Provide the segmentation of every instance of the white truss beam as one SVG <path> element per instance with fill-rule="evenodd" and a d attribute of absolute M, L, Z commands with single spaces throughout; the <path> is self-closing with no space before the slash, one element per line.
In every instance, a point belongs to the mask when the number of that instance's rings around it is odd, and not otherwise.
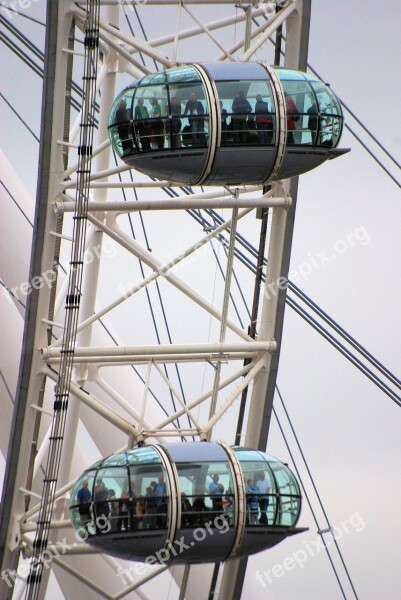
<path fill-rule="evenodd" d="M 237 343 L 177 344 L 150 346 L 116 346 L 107 348 L 103 347 L 77 347 L 74 354 L 74 360 L 75 364 L 95 363 L 99 365 L 106 363 L 118 362 L 120 364 L 133 364 L 149 360 L 153 361 L 164 362 L 165 360 L 185 362 L 188 355 L 191 360 L 197 360 L 198 355 L 203 360 L 236 360 L 238 355 L 242 358 L 251 358 L 261 352 L 273 352 L 276 347 L 276 342 L 272 341 Z M 62 349 L 47 347 L 42 349 L 43 360 L 49 364 L 56 364 L 60 361 Z"/>
<path fill-rule="evenodd" d="M 291 203 L 289 198 L 267 198 L 263 196 L 255 199 L 243 198 L 238 198 L 204 199 L 182 198 L 171 200 L 158 200 L 154 199 L 148 200 L 126 201 L 111 201 L 103 203 L 91 201 L 88 204 L 90 212 L 115 212 L 119 214 L 142 211 L 186 210 L 191 209 L 205 209 L 212 208 L 217 209 L 248 208 L 252 209 L 259 208 L 289 207 Z M 74 204 L 70 201 L 56 204 L 55 209 L 59 213 L 70 213 L 74 211 Z"/>
<path fill-rule="evenodd" d="M 130 297 L 148 285 L 160 276 L 164 276 L 171 269 L 213 239 L 221 232 L 228 228 L 231 223 L 231 218 L 216 228 L 206 236 L 196 243 L 165 264 L 156 269 L 147 277 L 142 281 L 133 286 L 127 286 L 123 294 L 118 297 L 111 303 L 102 309 L 93 314 L 85 320 L 78 326 L 77 331 L 81 331 L 94 322 L 99 319 Z M 63 337 L 61 337 L 50 345 L 52 347 L 57 347 L 61 345 Z M 239 214 L 239 218 L 246 216 L 252 209 L 248 208 Z M 102 224 L 103 230 L 107 233 L 112 231 Z M 119 238 L 112 236 L 115 241 L 120 242 Z M 248 337 L 249 341 L 253 339 Z"/>
<path fill-rule="evenodd" d="M 247 17 L 245 12 L 221 19 L 209 22 L 205 24 L 209 32 L 235 25 L 245 22 Z M 179 35 L 179 41 L 195 37 L 202 34 L 204 30 L 202 26 L 181 31 Z M 152 47 L 157 47 L 167 45 L 174 41 L 174 37 L 170 34 L 160 38 L 156 38 L 147 42 Z M 252 12 L 252 17 L 256 18 L 266 14 L 266 8 L 254 8 Z M 243 39 L 239 44 L 238 48 L 243 47 Z M 225 51 L 220 60 L 224 60 L 226 53 Z M 227 52 L 231 53 L 232 49 Z M 187 6 L 190 3 L 186 2 Z"/>
<path fill-rule="evenodd" d="M 108 227 L 92 215 L 88 218 L 92 223 L 105 232 L 113 239 L 119 243 L 148 266 L 154 270 L 159 272 L 162 268 L 161 262 L 150 252 L 141 247 L 136 241 L 131 238 L 119 227 L 115 224 Z M 177 275 L 170 273 L 162 273 L 165 279 L 189 298 L 220 321 L 221 313 L 186 284 Z M 239 327 L 229 320 L 226 325 L 235 333 L 247 341 L 252 341 L 252 338 Z"/>
<path fill-rule="evenodd" d="M 94 419 L 104 419 L 127 437 L 129 447 L 145 438 L 166 439 L 188 436 L 206 437 L 232 406 L 246 387 L 253 384 L 250 426 L 245 440 L 255 447 L 260 419 L 258 413 L 265 390 L 271 354 L 278 347 L 274 338 L 275 312 L 271 305 L 263 306 L 263 322 L 257 342 L 234 322 L 228 319 L 235 237 L 236 211 L 240 220 L 257 207 L 273 209 L 272 239 L 268 257 L 269 269 L 266 285 L 276 278 L 283 224 L 291 204 L 288 187 L 261 195 L 259 186 L 244 186 L 233 191 L 228 189 L 164 199 L 159 192 L 159 188 L 180 187 L 168 181 L 137 181 L 137 175 L 126 164 L 110 168 L 106 113 L 115 95 L 112 84 L 118 72 L 127 72 L 138 78 L 151 71 L 138 60 L 140 53 L 166 68 L 175 64 L 180 41 L 202 35 L 204 40 L 221 51 L 220 60 L 233 60 L 235 53 L 243 47 L 244 39 L 228 49 L 214 32 L 269 14 L 269 18 L 249 32 L 247 40 L 248 49 L 241 54 L 240 60 L 248 60 L 288 18 L 297 16 L 302 0 L 291 0 L 287 7 L 275 14 L 259 4 L 249 3 L 247 10 L 205 23 L 191 8 L 221 5 L 234 10 L 238 3 L 231 0 L 188 0 L 184 3 L 177 0 L 147 0 L 146 7 L 172 6 L 177 8 L 175 32 L 146 42 L 126 34 L 113 20 L 118 7 L 130 9 L 125 0 L 104 0 L 101 4 L 112 9 L 101 21 L 100 33 L 103 62 L 97 81 L 98 90 L 102 91 L 99 141 L 93 152 L 98 161 L 90 179 L 95 198 L 89 201 L 90 238 L 88 248 L 98 247 L 104 233 L 150 268 L 153 272 L 99 311 L 95 312 L 98 265 L 86 270 L 87 284 L 78 331 L 80 337 L 75 349 L 76 381 L 71 382 L 70 391 L 76 402 L 69 427 L 63 466 L 63 479 L 56 494 L 59 507 L 65 504 L 66 495 L 72 487 L 67 463 L 71 461 L 81 402 L 89 408 Z M 111 346 L 92 345 L 90 326 L 160 276 L 218 321 L 220 328 L 219 342 L 175 344 Z M 116 216 L 133 212 L 199 209 L 233 209 L 235 218 L 227 220 L 169 262 L 161 261 L 129 236 L 116 223 Z M 52 148 L 56 156 L 47 197 L 46 241 L 41 266 L 43 272 L 53 267 L 55 241 L 68 248 L 69 236 L 57 229 L 57 219 L 74 211 L 74 201 L 69 193 L 76 185 L 77 164 L 62 166 L 61 155 L 73 147 L 79 128 L 77 119 L 67 142 L 61 125 L 64 90 L 58 90 L 56 115 L 60 122 L 55 124 L 52 134 Z M 32 465 L 32 440 L 37 439 L 35 426 L 42 415 L 47 419 L 49 411 L 38 402 L 47 379 L 57 382 L 57 373 L 49 366 L 59 364 L 61 338 L 51 343 L 48 331 L 64 327 L 48 313 L 50 291 L 45 290 L 40 294 L 34 358 L 30 381 L 21 457 Z M 220 311 L 170 270 L 220 233 L 232 228 L 222 307 Z M 161 365 L 169 363 L 203 363 L 207 362 L 218 364 L 213 387 L 185 404 L 174 379 L 165 374 Z M 26 510 L 26 500 L 40 497 L 34 490 L 30 470 L 24 465 L 19 468 L 13 504 L 13 515 L 21 524 L 22 541 L 32 545 L 31 533 L 36 531 L 36 524 L 30 520 L 38 516 L 39 504 Z M 98 371 L 102 366 L 148 365 L 144 391 L 131 401 L 122 396 Z M 111 600 L 119 600 L 134 591 L 142 598 L 147 598 L 139 587 L 166 569 L 162 568 L 126 587 L 116 595 L 99 585 L 88 572 L 82 573 L 56 557 L 55 564 L 89 589 Z M 179 404 L 178 409 L 157 424 L 149 417 L 149 385 L 154 374 Z M 129 189 L 154 189 L 156 197 L 124 202 L 106 199 L 108 190 Z M 251 361 L 220 382 L 221 363 L 246 359 Z M 210 400 L 213 409 L 205 425 L 194 414 L 195 408 Z M 42 422 L 41 441 L 34 470 L 35 476 L 46 453 L 47 435 Z M 84 389 L 86 380 L 92 382 L 110 399 L 111 405 Z M 79 26 L 84 27 L 83 1 L 70 5 Z M 184 9 L 198 26 L 179 32 L 180 22 Z M 56 516 L 50 525 L 54 533 L 69 526 L 69 522 Z M 87 546 L 71 548 L 70 555 L 98 554 Z M 190 419 L 189 427 L 174 427 L 174 421 L 185 415 Z M 225 600 L 234 600 L 233 591 L 224 584 L 221 593 Z M 107 181 L 128 172 L 133 181 Z M 64 287 L 59 284 L 56 311 L 63 301 Z M 156 49 L 171 43 L 171 57 Z M 73 57 L 62 42 L 59 56 Z M 106 557 L 107 565 L 116 570 L 118 562 Z M 227 329 L 234 334 L 234 341 L 225 342 Z M 288 44 L 289 56 L 295 57 L 294 45 Z M 64 22 L 61 33 L 65 41 L 67 28 Z M 226 396 L 219 405 L 218 400 L 226 387 Z M 298 25 L 291 21 L 290 27 L 295 31 Z M 228 569 L 225 580 L 232 575 Z"/>
<path fill-rule="evenodd" d="M 236 380 L 245 375 L 249 372 L 253 365 L 254 364 L 250 362 L 238 371 L 227 378 L 222 382 L 219 383 L 219 392 L 223 389 L 228 386 Z M 187 408 L 191 410 L 202 403 L 206 401 L 212 396 L 213 388 L 204 393 L 199 397 L 187 404 Z M 163 429 L 164 427 L 183 415 L 184 411 L 181 409 L 174 413 L 157 425 L 157 429 Z"/>
<path fill-rule="evenodd" d="M 298 0 L 291 0 L 290 4 L 282 10 L 278 12 L 271 22 L 267 21 L 263 33 L 258 36 L 255 41 L 242 55 L 239 60 L 244 61 L 250 60 L 255 53 L 286 20 L 293 12 L 297 10 L 298 4 Z"/>
<path fill-rule="evenodd" d="M 70 393 L 90 408 L 96 413 L 111 423 L 129 436 L 136 438 L 140 436 L 140 432 L 130 423 L 98 399 L 92 394 L 86 392 L 75 383 L 71 381 L 70 388 Z M 57 374 L 51 369 L 44 366 L 43 371 L 49 379 L 51 379 L 57 383 Z"/>

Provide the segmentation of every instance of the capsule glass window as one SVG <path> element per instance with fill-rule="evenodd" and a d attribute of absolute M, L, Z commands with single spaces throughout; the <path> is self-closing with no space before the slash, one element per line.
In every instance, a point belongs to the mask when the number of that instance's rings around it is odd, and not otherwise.
<path fill-rule="evenodd" d="M 310 117 L 316 115 L 316 101 L 311 87 L 307 81 L 281 81 L 286 100 L 287 120 L 287 144 L 306 145 L 315 144 L 317 127 Z"/>
<path fill-rule="evenodd" d="M 175 97 L 183 108 L 182 117 L 180 118 L 181 124 L 181 132 L 182 146 L 187 147 L 205 147 L 208 142 L 210 126 L 209 123 L 209 107 L 202 82 L 196 83 L 183 83 L 170 86 L 170 97 Z"/>
<path fill-rule="evenodd" d="M 270 463 L 277 486 L 278 512 L 277 519 L 277 524 L 285 526 L 294 526 L 298 519 L 300 511 L 300 504 L 301 500 L 299 487 L 295 478 L 289 469 L 285 467 L 282 463 L 277 462 L 275 463 Z"/>
<path fill-rule="evenodd" d="M 131 125 L 132 117 L 132 107 L 135 88 L 131 88 L 123 91 L 116 100 L 113 105 L 113 109 L 110 113 L 109 120 L 109 133 L 113 147 L 117 152 L 120 157 L 132 152 L 134 148 L 133 134 Z"/>
<path fill-rule="evenodd" d="M 166 76 L 169 84 L 183 84 L 192 83 L 196 84 L 201 82 L 200 76 L 198 72 L 193 66 L 189 65 L 184 65 L 180 67 L 175 67 L 169 70 L 165 71 Z"/>
<path fill-rule="evenodd" d="M 224 514 L 229 523 L 233 525 L 234 503 L 233 479 L 230 468 L 227 462 L 214 462 L 210 463 L 177 463 L 177 470 L 179 478 L 181 495 L 181 527 L 196 527 Z"/>
<path fill-rule="evenodd" d="M 275 136 L 275 106 L 271 86 L 268 81 L 256 80 L 242 80 L 238 81 L 216 81 L 216 85 L 220 104 L 221 124 L 222 131 L 221 146 L 254 145 L 269 145 L 274 144 Z"/>
<path fill-rule="evenodd" d="M 83 528 L 91 534 L 96 533 L 93 525 L 95 518 L 93 510 L 93 490 L 96 471 L 90 471 L 83 474 L 77 481 L 71 492 L 70 499 L 70 509 L 72 521 L 76 530 L 79 531 Z"/>
<path fill-rule="evenodd" d="M 328 86 L 323 85 L 319 82 L 312 82 L 311 84 L 316 95 L 319 113 L 320 117 L 317 144 L 324 146 L 335 147 L 338 143 L 342 130 L 343 121 L 341 107 L 336 97 Z"/>
<path fill-rule="evenodd" d="M 239 457 L 244 481 L 246 501 L 247 519 L 247 523 L 249 526 L 262 524 L 265 519 L 266 523 L 272 524 L 276 523 L 277 513 L 276 482 L 266 461 L 265 461 L 260 454 L 256 461 L 252 459 L 250 452 L 248 456 Z M 259 487 L 262 477 L 271 491 L 262 494 Z"/>
<path fill-rule="evenodd" d="M 189 65 L 186 65 L 166 71 L 169 96 L 169 117 L 168 146 L 172 148 L 203 146 L 207 145 L 209 133 L 209 109 L 200 75 L 194 67 Z"/>
<path fill-rule="evenodd" d="M 135 502 L 135 506 L 133 512 L 133 529 L 142 529 L 167 528 L 169 520 L 169 507 L 170 493 L 167 474 L 161 464 L 157 465 L 130 465 L 130 484 Z"/>
<path fill-rule="evenodd" d="M 138 87 L 136 91 L 134 102 L 133 117 L 134 121 L 133 128 L 137 150 L 141 152 L 152 150 L 163 150 L 166 146 L 166 129 L 168 129 L 168 98 L 166 85 L 148 85 Z"/>

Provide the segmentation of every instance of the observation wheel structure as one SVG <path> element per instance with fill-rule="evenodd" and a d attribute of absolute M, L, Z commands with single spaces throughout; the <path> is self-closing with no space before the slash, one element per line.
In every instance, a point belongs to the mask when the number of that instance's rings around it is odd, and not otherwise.
<path fill-rule="evenodd" d="M 198 16 L 198 2 L 80 2 L 74 3 L 48 1 L 44 103 L 36 223 L 30 278 L 54 271 L 50 285 L 39 286 L 29 294 L 22 362 L 7 473 L 14 491 L 3 501 L 2 568 L 1 597 L 46 598 L 50 575 L 54 572 L 66 598 L 160 598 L 161 586 L 174 586 L 178 598 L 240 598 L 246 565 L 246 536 L 237 539 L 236 530 L 247 532 L 247 510 L 251 493 L 246 490 L 246 474 L 234 453 L 264 452 L 268 436 L 284 314 L 285 286 L 280 286 L 273 295 L 265 292 L 288 275 L 297 189 L 296 180 L 287 179 L 343 152 L 337 148 L 342 126 L 342 112 L 334 94 L 313 78 L 288 74 L 306 69 L 310 0 L 240 5 L 228 1 L 211 3 L 217 17 Z M 207 471 L 203 480 L 183 468 L 179 479 L 174 461 L 183 465 L 187 447 L 194 449 L 194 463 L 202 470 L 212 460 L 208 453 L 219 452 L 220 478 L 226 478 L 225 502 L 237 512 L 221 509 L 236 526 L 222 543 L 222 551 L 208 558 L 194 550 L 195 559 L 173 567 L 160 561 L 147 571 L 134 570 L 125 549 L 100 555 L 109 546 L 96 520 L 96 479 L 115 489 L 119 504 L 126 487 L 134 495 L 127 456 L 152 454 L 148 475 L 136 470 L 135 477 L 146 487 L 147 477 L 157 478 L 157 463 L 170 487 L 168 522 L 154 528 L 165 537 L 182 531 L 184 509 L 180 497 L 179 481 L 202 482 L 207 513 L 216 509 L 208 490 L 216 473 Z M 244 74 L 248 68 L 266 74 L 265 98 L 269 97 L 271 120 L 255 111 L 259 88 L 251 95 L 252 119 L 240 112 L 229 115 L 234 126 L 226 130 L 216 97 L 228 105 L 235 82 L 258 80 Z M 277 473 L 266 458 L 265 473 L 271 472 L 274 490 L 270 500 L 271 524 L 294 528 L 299 515 L 300 495 L 295 478 L 280 464 Z M 135 96 L 126 94 L 133 81 L 149 84 L 144 95 L 149 112 L 157 93 L 148 87 L 165 85 L 168 112 L 135 118 Z M 85 529 L 100 543 L 84 544 L 75 537 L 68 510 L 78 531 L 83 523 L 77 499 L 84 480 L 91 479 L 93 529 Z M 171 32 L 153 40 L 126 30 L 130 12 L 147 19 L 165 18 Z M 207 129 L 192 125 L 202 119 L 199 113 L 184 114 L 184 99 L 196 88 L 192 68 L 208 93 Z M 263 65 L 275 62 L 265 43 L 283 29 L 287 32 L 282 77 L 272 68 L 251 63 L 263 47 Z M 170 90 L 164 76 L 176 69 L 188 77 L 181 112 L 172 113 Z M 241 243 L 252 238 L 261 255 L 255 276 L 241 261 Z M 70 98 L 78 80 L 81 85 L 79 113 L 72 115 Z M 118 102 L 132 100 L 129 117 L 117 118 Z M 156 552 L 157 543 L 130 553 L 131 558 Z M 286 101 L 286 86 L 297 106 L 292 121 Z M 132 518 L 141 532 L 144 517 L 136 513 Z M 268 168 L 254 163 L 263 151 Z M 26 568 L 21 578 L 11 575 L 22 565 Z M 63 537 L 62 557 L 53 551 Z M 282 507 L 285 485 L 290 505 Z M 221 88 L 212 86 L 224 70 Z M 195 570 L 187 562 L 201 562 L 202 568 Z M 125 484 L 116 470 L 126 469 Z M 199 509 L 186 516 L 199 519 Z M 89 468 L 98 459 L 95 476 Z M 271 128 L 257 126 L 270 120 Z M 233 558 L 219 569 L 220 561 Z"/>

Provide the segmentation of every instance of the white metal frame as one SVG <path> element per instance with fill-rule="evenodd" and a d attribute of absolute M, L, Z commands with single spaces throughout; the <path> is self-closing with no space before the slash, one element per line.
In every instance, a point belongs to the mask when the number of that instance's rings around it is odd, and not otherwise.
<path fill-rule="evenodd" d="M 119 28 L 118 8 L 130 8 L 123 0 L 101 1 L 106 9 L 100 24 L 100 36 L 103 59 L 97 82 L 102 92 L 97 145 L 92 154 L 95 160 L 91 181 L 93 196 L 89 202 L 88 250 L 101 249 L 103 237 L 107 236 L 149 267 L 152 273 L 101 309 L 95 304 L 100 262 L 100 253 L 85 269 L 85 282 L 75 354 L 76 374 L 70 388 L 72 400 L 69 411 L 57 493 L 57 506 L 51 528 L 55 532 L 68 525 L 64 515 L 66 493 L 71 489 L 70 473 L 82 404 L 91 409 L 94 419 L 101 417 L 127 435 L 127 446 L 152 438 L 160 440 L 179 435 L 196 436 L 200 440 L 210 438 L 214 427 L 249 384 L 254 383 L 245 443 L 254 446 L 260 432 L 260 402 L 265 392 L 271 354 L 275 350 L 274 331 L 277 297 L 265 295 L 258 338 L 254 340 L 240 327 L 228 318 L 232 266 L 236 224 L 257 207 L 273 208 L 266 286 L 279 279 L 286 217 L 291 201 L 288 184 L 276 184 L 271 192 L 265 193 L 257 186 L 248 186 L 232 190 L 223 189 L 204 192 L 169 200 L 159 196 L 161 187 L 171 187 L 168 181 L 155 182 L 139 180 L 119 182 L 108 179 L 129 171 L 126 165 L 110 166 L 110 145 L 107 138 L 107 114 L 115 95 L 116 73 L 124 70 L 133 77 L 140 77 L 152 70 L 139 61 L 139 52 L 166 69 L 174 64 L 180 41 L 204 35 L 222 52 L 216 60 L 235 60 L 244 44 L 242 39 L 227 50 L 213 33 L 267 14 L 269 3 L 250 5 L 249 10 L 204 23 L 194 14 L 195 7 L 220 4 L 232 10 L 236 3 L 231 0 L 188 0 L 184 3 L 172 0 L 147 0 L 146 6 L 170 6 L 177 9 L 175 33 L 146 42 L 130 36 Z M 108 313 L 160 277 L 175 287 L 220 323 L 220 341 L 205 343 L 136 346 L 103 348 L 92 344 L 92 326 Z M 29 485 L 29 469 L 32 445 L 40 419 L 45 427 L 50 411 L 39 402 L 46 381 L 55 381 L 63 332 L 62 325 L 47 318 L 51 292 L 45 285 L 40 291 L 34 355 L 22 441 L 13 499 L 13 519 L 9 527 L 9 546 L 3 567 L 13 564 L 12 555 L 18 547 L 29 556 L 37 511 L 36 505 L 26 511 L 25 500 L 40 497 L 40 487 L 35 480 Z M 117 223 L 117 216 L 128 212 L 179 210 L 211 207 L 232 209 L 232 217 L 195 242 L 181 254 L 166 262 L 128 236 Z M 56 218 L 74 211 L 73 200 L 68 191 L 75 187 L 76 163 L 63 170 L 62 156 L 65 149 L 74 147 L 79 128 L 79 117 L 72 127 L 68 144 L 63 141 L 63 102 L 64 88 L 60 85 L 56 91 L 58 98 L 53 109 L 54 116 L 53 145 L 54 155 L 50 178 L 45 242 L 41 268 L 43 272 L 53 267 L 54 245 L 57 236 L 68 243 L 68 233 L 56 234 Z M 222 232 L 231 231 L 223 304 L 219 310 L 170 270 Z M 289 0 L 286 7 L 277 14 L 269 12 L 269 19 L 250 31 L 247 49 L 238 58 L 243 61 L 250 60 L 281 24 L 290 18 L 294 42 L 287 34 L 287 66 L 296 67 L 297 23 L 302 14 L 302 0 Z M 166 376 L 162 364 L 202 362 L 206 360 L 217 362 L 213 387 L 185 404 L 180 392 Z M 124 396 L 98 372 L 103 366 L 147 364 L 148 369 L 141 402 L 133 406 L 128 393 Z M 83 1 L 72 4 L 64 0 L 58 0 L 62 18 L 59 23 L 58 65 L 59 81 L 65 81 L 68 54 L 65 50 L 71 19 L 75 19 L 79 27 L 84 24 Z M 149 414 L 148 392 L 152 373 L 158 374 L 181 407 L 162 421 Z M 126 597 L 134 590 L 143 598 L 147 596 L 137 588 L 150 579 L 148 575 L 117 593 L 109 592 L 95 583 L 93 570 L 85 573 L 56 557 L 54 563 L 85 585 L 113 600 Z M 116 188 L 153 189 L 155 198 L 124 202 L 107 199 L 107 192 Z M 114 406 L 108 405 L 93 393 L 83 389 L 89 380 L 112 399 Z M 242 364 L 222 381 L 220 369 L 223 362 L 240 360 Z M 194 20 L 196 27 L 179 32 L 182 8 Z M 36 458 L 35 476 L 46 453 L 48 440 L 44 433 Z M 209 418 L 203 423 L 193 410 L 206 402 L 210 404 Z M 193 426 L 173 428 L 172 424 L 182 415 L 187 415 Z M 73 547 L 65 555 L 88 554 L 94 550 Z M 158 49 L 173 42 L 171 59 Z M 62 305 L 65 289 L 61 284 L 56 308 Z M 49 329 L 58 336 L 62 335 L 48 344 Z M 116 570 L 119 562 L 108 558 L 108 566 Z M 221 406 L 216 405 L 226 387 L 227 391 Z M 3 583 L 4 598 L 10 597 L 10 591 Z M 244 368 L 242 363 L 244 358 L 252 359 Z M 166 571 L 162 567 L 152 577 Z M 231 591 L 223 599 L 231 599 Z M 230 341 L 224 341 L 230 331 Z"/>

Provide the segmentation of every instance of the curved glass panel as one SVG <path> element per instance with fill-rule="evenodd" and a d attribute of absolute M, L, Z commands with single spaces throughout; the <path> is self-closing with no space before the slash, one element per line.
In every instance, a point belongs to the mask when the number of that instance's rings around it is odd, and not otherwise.
<path fill-rule="evenodd" d="M 190 82 L 201 82 L 200 76 L 197 70 L 193 66 L 189 65 L 183 65 L 185 66 L 177 67 L 173 68 L 166 71 L 166 75 L 168 83 L 180 83 L 182 84 Z"/>
<path fill-rule="evenodd" d="M 135 104 L 133 112 L 133 130 L 138 151 L 146 151 L 154 149 L 161 150 L 165 147 L 165 131 L 166 127 L 168 110 L 167 90 L 166 85 L 151 85 L 141 86 L 136 89 L 135 100 Z"/>
<path fill-rule="evenodd" d="M 239 461 L 241 462 L 243 461 L 266 462 L 267 456 L 268 455 L 264 455 L 257 450 L 234 447 L 233 449 Z"/>
<path fill-rule="evenodd" d="M 133 135 L 131 125 L 133 96 L 136 88 L 127 88 L 116 98 L 109 116 L 109 134 L 111 142 L 119 157 L 132 153 L 134 149 Z"/>
<path fill-rule="evenodd" d="M 251 460 L 240 460 L 245 486 L 247 514 L 247 525 L 272 525 L 276 523 L 277 503 L 275 492 L 275 482 L 268 465 L 266 461 L 260 460 L 255 461 Z"/>
<path fill-rule="evenodd" d="M 316 105 L 315 96 L 311 87 L 307 81 L 284 80 L 282 84 L 286 100 L 287 116 L 287 145 L 311 145 L 316 143 L 317 125 L 313 118 L 316 113 Z"/>
<path fill-rule="evenodd" d="M 220 106 L 222 131 L 221 140 L 221 146 L 256 145 L 273 145 L 275 141 L 276 120 L 275 113 L 275 105 L 270 82 L 258 80 L 239 80 L 235 81 L 215 81 L 218 93 Z"/>
<path fill-rule="evenodd" d="M 277 524 L 284 526 L 294 526 L 298 519 L 300 512 L 301 498 L 298 484 L 294 476 L 285 465 L 276 463 L 272 468 L 277 487 L 278 507 L 278 515 Z"/>
<path fill-rule="evenodd" d="M 247 526 L 271 525 L 276 526 L 294 526 L 299 517 L 301 506 L 301 498 L 298 484 L 292 473 L 283 463 L 264 453 L 254 450 L 233 447 L 240 464 L 244 479 L 246 496 Z"/>
<path fill-rule="evenodd" d="M 122 453 L 120 454 L 112 455 L 106 458 L 100 462 L 96 466 L 106 467 L 115 466 L 126 466 L 127 464 L 127 455 L 126 453 Z"/>
<path fill-rule="evenodd" d="M 95 531 L 95 514 L 93 508 L 93 490 L 96 471 L 87 471 L 78 479 L 71 492 L 70 499 L 70 505 L 71 519 L 75 528 L 82 539 L 86 539 L 89 535 L 93 535 Z"/>
<path fill-rule="evenodd" d="M 187 77 L 182 81 L 175 83 L 172 76 L 170 85 L 140 85 L 136 90 L 133 110 L 132 133 L 135 142 L 129 152 L 145 152 L 155 150 L 160 151 L 164 149 L 199 146 L 203 147 L 207 145 L 209 126 L 209 108 L 207 103 L 203 86 L 199 78 L 194 76 L 195 70 L 190 68 L 191 77 Z M 189 69 L 185 68 L 184 75 Z M 118 136 L 118 129 L 114 135 Z"/>
<path fill-rule="evenodd" d="M 286 97 L 287 113 L 287 145 L 313 145 L 331 147 L 336 147 L 340 139 L 342 128 L 342 113 L 339 101 L 329 87 L 307 74 L 283 69 L 276 69 Z"/>
<path fill-rule="evenodd" d="M 166 474 L 160 456 L 154 448 L 145 447 L 110 456 L 96 464 L 100 468 L 88 470 L 79 479 L 71 492 L 70 505 L 71 517 L 75 528 L 82 533 L 82 539 L 98 534 L 147 529 L 166 529 L 168 522 L 169 488 Z"/>
<path fill-rule="evenodd" d="M 175 146 L 196 147 L 204 147 L 208 144 L 209 122 L 209 108 L 204 88 L 201 82 L 197 83 L 178 83 L 169 86 L 170 98 L 171 103 L 170 108 L 171 117 L 175 126 L 174 130 L 176 137 Z"/>
<path fill-rule="evenodd" d="M 158 72 L 150 74 L 141 79 L 139 82 L 140 85 L 153 85 L 164 84 L 166 81 L 166 72 L 164 71 L 158 71 Z"/>
<path fill-rule="evenodd" d="M 193 528 L 204 525 L 209 522 L 217 527 L 224 522 L 233 527 L 234 502 L 233 481 L 231 470 L 228 462 L 220 462 L 200 463 L 176 463 L 179 479 L 181 495 L 181 528 Z"/>
<path fill-rule="evenodd" d="M 317 145 L 332 147 L 336 147 L 339 141 L 341 135 L 343 122 L 341 106 L 337 98 L 329 87 L 319 82 L 312 82 L 312 86 L 316 96 L 319 115 L 319 125 L 317 135 Z"/>
<path fill-rule="evenodd" d="M 274 68 L 281 82 L 288 81 L 304 81 L 307 79 L 311 79 L 310 76 L 303 72 L 292 70 L 280 68 Z"/>
<path fill-rule="evenodd" d="M 123 497 L 128 488 L 128 472 L 126 467 L 111 467 L 99 469 L 96 476 L 93 497 L 94 502 L 93 507 L 95 517 L 96 533 L 105 533 L 99 530 L 108 522 L 110 527 L 109 531 L 119 531 L 121 526 L 121 517 L 119 509 L 119 499 Z"/>
<path fill-rule="evenodd" d="M 145 447 L 135 449 L 131 449 L 126 451 L 127 462 L 129 465 L 138 464 L 161 464 L 162 462 L 159 454 L 153 447 L 149 447 L 145 446 Z"/>
<path fill-rule="evenodd" d="M 236 62 L 229 62 L 220 61 L 212 63 L 200 63 L 203 68 L 207 71 L 211 78 L 216 81 L 262 80 L 263 81 L 267 79 L 266 69 L 262 65 L 258 63 L 244 62 L 240 61 Z"/>

